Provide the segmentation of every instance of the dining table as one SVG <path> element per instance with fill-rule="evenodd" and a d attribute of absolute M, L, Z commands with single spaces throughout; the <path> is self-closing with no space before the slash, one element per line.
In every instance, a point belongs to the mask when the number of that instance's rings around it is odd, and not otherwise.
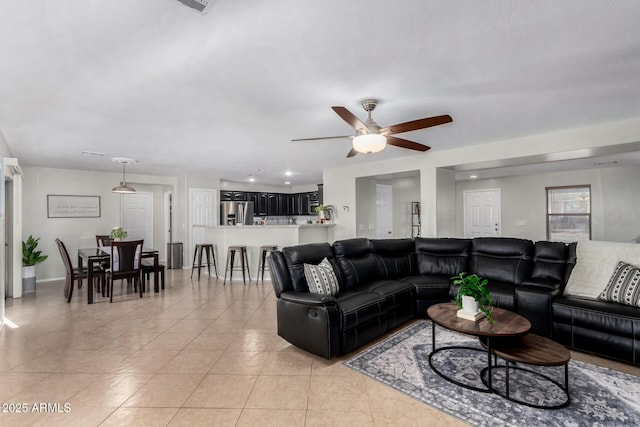
<path fill-rule="evenodd" d="M 95 247 L 93 248 L 84 248 L 78 249 L 78 265 L 81 269 L 86 261 L 88 274 L 87 277 L 88 281 L 87 290 L 87 303 L 92 305 L 94 293 L 93 281 L 97 266 L 109 264 L 111 256 L 110 253 L 111 247 Z M 154 272 L 154 292 L 158 293 L 160 290 L 158 274 L 159 268 L 158 250 L 152 248 L 142 247 L 141 258 L 150 258 L 153 260 Z"/>

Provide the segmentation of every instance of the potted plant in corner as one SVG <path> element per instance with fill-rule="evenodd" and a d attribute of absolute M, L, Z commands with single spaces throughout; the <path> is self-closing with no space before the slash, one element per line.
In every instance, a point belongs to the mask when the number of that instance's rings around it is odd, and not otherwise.
<path fill-rule="evenodd" d="M 458 275 L 453 277 L 452 276 L 453 284 L 459 287 L 455 300 L 456 305 L 462 310 L 461 317 L 468 318 L 472 320 L 478 320 L 477 313 L 482 313 L 487 319 L 490 324 L 493 324 L 492 312 L 493 308 L 490 294 L 486 287 L 488 281 L 475 274 L 469 275 L 463 272 Z"/>
<path fill-rule="evenodd" d="M 36 289 L 36 277 L 35 268 L 36 264 L 44 261 L 49 257 L 46 255 L 42 255 L 41 251 L 36 250 L 40 238 L 35 239 L 30 235 L 27 240 L 22 242 L 22 251 L 23 257 L 22 261 L 23 265 L 22 270 L 22 277 L 23 293 L 34 292 Z"/>
<path fill-rule="evenodd" d="M 123 239 L 127 237 L 128 233 L 121 227 L 115 227 L 111 230 L 110 235 L 110 237 L 115 240 L 117 241 L 121 241 Z"/>

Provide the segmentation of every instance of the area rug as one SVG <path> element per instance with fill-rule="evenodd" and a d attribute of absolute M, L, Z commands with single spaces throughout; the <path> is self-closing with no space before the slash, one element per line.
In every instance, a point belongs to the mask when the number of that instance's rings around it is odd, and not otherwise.
<path fill-rule="evenodd" d="M 470 424 L 480 426 L 640 426 L 640 378 L 613 370 L 574 360 L 569 362 L 569 392 L 571 400 L 568 407 L 552 410 L 538 409 L 515 403 L 494 394 L 470 390 L 451 383 L 433 372 L 427 360 L 432 346 L 432 328 L 430 320 L 418 322 L 347 360 L 345 365 Z M 486 353 L 470 350 L 453 350 L 440 352 L 432 360 L 438 369 L 465 384 L 483 386 L 477 375 L 487 362 Z M 536 403 L 553 404 L 555 399 L 561 399 L 561 390 L 549 381 L 533 375 L 511 371 L 510 386 L 510 395 Z M 436 346 L 464 346 L 481 348 L 476 338 L 444 329 L 436 325 Z M 533 367 L 533 371 L 540 371 L 564 385 L 564 367 Z M 494 372 L 493 383 L 499 389 L 504 386 L 503 370 Z"/>

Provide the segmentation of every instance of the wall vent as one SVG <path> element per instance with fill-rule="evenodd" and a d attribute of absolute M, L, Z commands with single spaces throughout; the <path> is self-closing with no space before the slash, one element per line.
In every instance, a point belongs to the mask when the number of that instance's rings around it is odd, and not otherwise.
<path fill-rule="evenodd" d="M 216 0 L 177 0 L 181 3 L 195 10 L 204 14 L 208 13 L 207 12 L 206 8 L 207 9 L 210 3 L 212 3 Z"/>

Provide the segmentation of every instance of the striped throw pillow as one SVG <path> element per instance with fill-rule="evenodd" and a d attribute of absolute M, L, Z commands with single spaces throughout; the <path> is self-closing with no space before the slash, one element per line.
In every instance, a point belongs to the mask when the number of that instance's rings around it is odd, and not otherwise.
<path fill-rule="evenodd" d="M 304 269 L 305 277 L 311 293 L 335 296 L 337 295 L 339 290 L 337 278 L 332 266 L 326 257 L 318 265 L 306 264 L 303 265 Z"/>
<path fill-rule="evenodd" d="M 632 306 L 640 307 L 640 268 L 634 266 L 623 262 L 619 262 L 605 289 L 597 298 L 607 301 L 619 303 Z"/>

